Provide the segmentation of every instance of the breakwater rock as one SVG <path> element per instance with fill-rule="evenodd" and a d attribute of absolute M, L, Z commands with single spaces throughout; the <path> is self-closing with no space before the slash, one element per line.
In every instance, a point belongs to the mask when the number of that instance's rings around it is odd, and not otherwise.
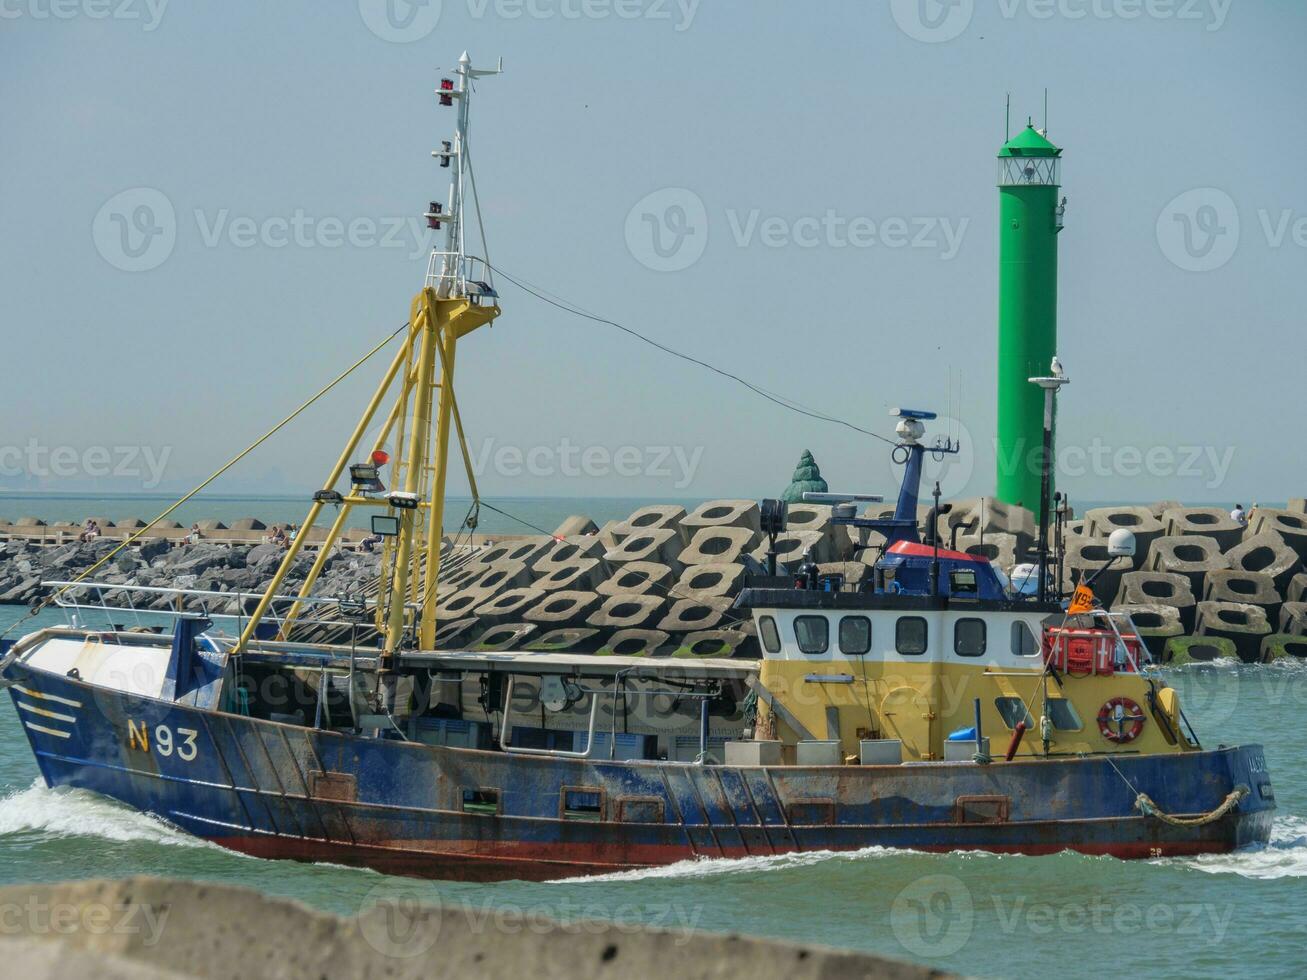
<path fill-rule="evenodd" d="M 550 536 L 477 537 L 455 548 L 447 543 L 437 602 L 439 647 L 487 652 L 514 650 L 668 656 L 758 656 L 754 626 L 732 605 L 748 573 L 760 571 L 769 546 L 760 531 L 758 501 L 715 499 L 688 512 L 681 506 L 660 504 L 639 508 L 624 519 L 599 526 L 584 516 L 570 517 Z M 1106 605 L 1131 613 L 1153 655 L 1163 661 L 1233 655 L 1250 662 L 1307 653 L 1307 503 L 1299 499 L 1283 509 L 1256 507 L 1241 525 L 1222 509 L 1173 503 L 1093 509 L 1068 523 L 1064 549 L 1057 554 L 1064 593 L 1103 567 L 1108 535 L 1123 527 L 1136 535 L 1137 556 L 1099 576 L 1094 589 Z M 260 527 L 207 528 L 196 544 L 179 527 L 147 536 L 107 562 L 91 578 L 116 585 L 238 593 L 245 598 L 190 599 L 190 607 L 230 613 L 251 608 L 285 555 Z M 73 579 L 110 553 L 123 535 L 114 526 L 93 543 L 55 543 L 40 525 L 0 527 L 0 603 L 30 603 L 48 592 L 42 581 Z M 828 505 L 791 504 L 787 528 L 775 541 L 781 570 L 808 558 L 849 586 L 863 584 L 879 554 L 879 536 L 835 523 Z M 1034 559 L 1037 524 L 1029 511 L 985 499 L 960 500 L 938 521 L 941 543 L 992 559 L 1005 573 Z M 313 594 L 324 598 L 374 592 L 380 556 L 363 551 L 356 533 L 331 553 Z M 322 537 L 313 535 L 280 592 L 294 595 L 308 571 Z M 347 640 L 347 630 L 305 625 L 297 640 Z M 131 592 L 135 608 L 171 609 L 171 597 Z M 893 507 L 877 504 L 863 516 L 884 516 Z M 318 610 L 321 618 L 337 618 L 329 605 Z M 917 515 L 924 528 L 929 514 L 924 506 Z"/>
<path fill-rule="evenodd" d="M 692 980 L 745 976 L 757 979 L 880 978 L 895 980 L 946 976 L 937 971 L 871 955 L 731 935 L 669 931 L 601 921 L 553 922 L 532 911 L 503 908 L 488 916 L 485 911 L 440 903 L 436 889 L 400 882 L 379 884 L 364 898 L 356 915 L 343 917 L 315 911 L 293 901 L 229 885 L 140 877 L 123 879 L 8 886 L 0 890 L 0 945 L 9 975 L 35 979 L 81 976 L 112 978 L 261 977 L 294 980 L 455 977 L 661 978 L 671 976 Z"/>
<path fill-rule="evenodd" d="M 90 542 L 40 547 L 18 539 L 0 543 L 0 603 L 32 604 L 54 591 L 43 583 L 74 580 L 108 557 L 88 578 L 98 583 L 127 587 L 179 589 L 255 596 L 264 590 L 284 557 L 285 549 L 274 544 L 238 545 L 203 542 L 184 544 L 148 538 L 109 557 L 120 542 L 103 538 Z M 379 558 L 374 554 L 341 550 L 329 555 L 316 594 L 335 595 L 355 591 L 377 575 Z M 116 596 L 119 601 L 129 597 L 134 608 L 159 610 L 175 608 L 174 598 L 126 588 Z M 302 582 L 315 557 L 311 554 L 299 556 L 283 591 L 293 593 Z M 214 599 L 209 604 L 216 611 L 226 611 L 230 603 Z"/>

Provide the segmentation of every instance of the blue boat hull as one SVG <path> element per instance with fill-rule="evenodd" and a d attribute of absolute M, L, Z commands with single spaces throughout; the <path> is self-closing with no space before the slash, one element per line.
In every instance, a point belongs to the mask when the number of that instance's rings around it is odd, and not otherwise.
<path fill-rule="evenodd" d="M 1170 755 L 1063 758 L 987 766 L 945 763 L 874 767 L 735 767 L 530 757 L 351 736 L 137 697 L 13 663 L 10 690 L 46 784 L 92 790 L 227 847 L 261 857 L 332 861 L 398 874 L 461 880 L 549 879 L 641 868 L 686 860 L 886 846 L 930 851 L 977 850 L 1038 854 L 1069 850 L 1128 858 L 1220 852 L 1268 840 L 1275 803 L 1262 749 L 1251 746 Z M 1139 812 L 1136 797 L 1145 792 L 1166 814 L 1210 814 L 1239 785 L 1250 791 L 1228 814 L 1199 826 L 1176 826 Z M 574 798 L 594 805 L 580 813 L 568 807 Z M 465 791 L 480 795 L 466 808 Z"/>

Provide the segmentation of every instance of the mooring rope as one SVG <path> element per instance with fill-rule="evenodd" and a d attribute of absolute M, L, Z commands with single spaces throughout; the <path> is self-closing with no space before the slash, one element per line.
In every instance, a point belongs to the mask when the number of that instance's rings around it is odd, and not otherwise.
<path fill-rule="evenodd" d="M 1224 817 L 1242 800 L 1250 794 L 1250 788 L 1244 784 L 1237 784 L 1218 807 L 1207 814 L 1196 817 L 1177 817 L 1166 813 L 1145 793 L 1137 788 L 1125 775 L 1115 763 L 1110 756 L 1102 756 L 1136 796 L 1133 806 L 1145 816 L 1152 816 L 1172 826 L 1181 827 L 1198 827 L 1210 824 Z M 1086 754 L 1081 754 L 1080 758 L 1088 758 Z"/>
<path fill-rule="evenodd" d="M 1249 786 L 1240 784 L 1233 789 L 1216 809 L 1207 814 L 1198 817 L 1188 818 L 1178 817 L 1164 813 L 1147 794 L 1140 792 L 1135 801 L 1135 807 L 1146 816 L 1152 816 L 1171 826 L 1182 827 L 1198 827 L 1210 824 L 1224 817 L 1242 800 L 1250 794 Z"/>

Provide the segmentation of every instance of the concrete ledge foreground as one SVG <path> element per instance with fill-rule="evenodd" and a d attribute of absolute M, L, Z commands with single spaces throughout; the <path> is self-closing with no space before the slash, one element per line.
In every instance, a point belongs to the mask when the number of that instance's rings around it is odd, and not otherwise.
<path fill-rule="evenodd" d="M 533 914 L 497 910 L 490 916 L 459 907 L 434 908 L 405 897 L 404 885 L 379 885 L 358 917 L 343 918 L 242 887 L 136 876 L 128 879 L 9 886 L 0 890 L 0 951 L 6 975 L 31 980 L 71 977 L 147 980 L 180 977 L 282 978 L 289 979 L 479 977 L 666 978 L 891 978 L 895 980 L 945 976 L 937 971 L 868 955 L 740 937 L 634 928 L 630 924 L 550 923 Z M 427 901 L 432 889 L 418 884 L 412 892 Z"/>

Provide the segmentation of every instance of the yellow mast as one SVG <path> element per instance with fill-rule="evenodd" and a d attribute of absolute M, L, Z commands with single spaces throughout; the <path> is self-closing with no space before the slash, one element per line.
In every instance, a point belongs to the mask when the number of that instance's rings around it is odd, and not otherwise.
<path fill-rule="evenodd" d="M 292 543 L 232 651 L 241 654 L 254 637 L 328 502 L 341 508 L 279 632 L 284 640 L 310 593 L 353 507 L 379 508 L 399 522 L 399 532 L 383 558 L 381 589 L 378 596 L 377 625 L 383 631 L 382 670 L 389 673 L 396 654 L 412 641 L 425 650 L 434 648 L 449 442 L 453 420 L 461 444 L 464 438 L 454 393 L 454 371 L 458 340 L 500 315 L 487 262 L 466 254 L 464 213 L 470 168 L 467 146 L 470 95 L 474 79 L 500 72 L 473 69 L 465 52 L 456 70 L 458 86 L 446 78 L 437 93 L 442 104 L 459 106 L 454 140 L 433 153 L 444 167 L 453 166 L 448 212 L 434 202 L 426 215 L 430 228 L 446 230 L 444 248 L 432 250 L 424 289 L 413 299 L 407 335 Z M 406 443 L 394 461 L 394 473 L 403 473 L 403 487 L 377 496 L 365 483 L 355 481 L 346 495 L 334 490 L 397 376 L 402 375 L 398 395 L 372 450 L 377 451 L 397 426 Z"/>

